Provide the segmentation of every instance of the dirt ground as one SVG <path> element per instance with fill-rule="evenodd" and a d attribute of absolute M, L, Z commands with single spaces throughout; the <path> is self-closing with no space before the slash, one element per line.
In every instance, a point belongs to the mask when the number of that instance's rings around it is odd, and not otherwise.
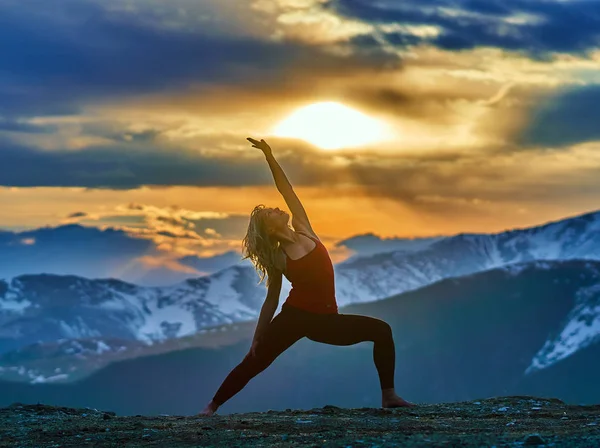
<path fill-rule="evenodd" d="M 210 417 L 186 416 L 117 416 L 112 412 L 90 409 L 77 409 L 44 405 L 25 405 L 17 403 L 0 410 L 0 446 L 21 447 L 149 446 L 170 447 L 353 447 L 421 447 L 425 446 L 482 447 L 550 446 L 561 447 L 600 447 L 600 405 L 586 406 L 568 405 L 559 400 L 524 397 L 502 397 L 455 403 L 422 404 L 418 407 L 393 409 L 371 408 L 346 409 L 328 405 L 321 408 L 221 415 L 216 414 Z"/>

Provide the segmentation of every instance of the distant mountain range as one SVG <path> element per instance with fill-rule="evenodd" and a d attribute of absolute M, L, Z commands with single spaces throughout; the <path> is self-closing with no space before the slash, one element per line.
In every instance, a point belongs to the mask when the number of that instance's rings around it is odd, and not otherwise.
<path fill-rule="evenodd" d="M 151 240 L 133 236 L 119 229 L 88 227 L 76 224 L 55 227 L 47 227 L 21 232 L 0 231 L 0 279 L 10 280 L 21 275 L 51 274 L 77 276 L 87 278 L 112 278 L 142 286 L 172 286 L 185 280 L 213 274 L 229 267 L 240 266 L 252 269 L 251 262 L 241 259 L 241 254 L 233 250 L 210 257 L 186 256 L 174 258 L 172 262 L 160 263 L 155 260 L 165 256 Z M 409 263 L 422 263 L 436 275 L 436 267 L 427 262 L 428 253 L 435 257 L 439 253 L 446 258 L 453 257 L 452 250 L 483 250 L 475 262 L 489 268 L 506 263 L 540 258 L 563 259 L 578 258 L 577 250 L 586 259 L 598 246 L 597 232 L 599 211 L 536 227 L 494 234 L 465 234 L 424 238 L 381 238 L 371 233 L 352 237 L 337 242 L 335 246 L 345 246 L 355 254 L 335 266 L 341 271 L 349 270 L 348 279 L 339 278 L 341 296 L 351 295 L 351 302 L 381 298 L 386 296 L 387 291 L 374 285 L 364 288 L 359 283 L 374 280 L 372 271 L 364 277 L 356 277 L 351 274 L 354 266 L 382 263 L 405 275 L 406 270 L 398 260 L 407 257 Z M 394 293 L 401 292 L 407 285 L 391 285 Z M 494 260 L 493 251 L 501 256 Z M 423 282 L 417 281 L 415 287 L 421 286 Z M 342 285 L 346 279 L 350 284 Z M 586 246 L 586 237 L 590 240 Z"/>
<path fill-rule="evenodd" d="M 44 274 L 19 276 L 8 283 L 0 280 L 0 354 L 39 342 L 51 342 L 61 339 L 97 338 L 135 340 L 148 343 L 193 334 L 204 328 L 226 323 L 255 319 L 264 299 L 264 293 L 256 286 L 257 274 L 253 269 L 234 267 L 222 271 L 212 276 L 189 280 L 175 286 L 158 288 L 142 287 L 112 279 L 91 280 L 73 276 L 61 276 Z"/>
<path fill-rule="evenodd" d="M 74 276 L 60 276 L 47 274 L 18 276 L 9 282 L 0 281 L 0 354 L 26 347 L 30 344 L 52 342 L 62 339 L 98 338 L 137 341 L 149 343 L 191 335 L 205 328 L 256 319 L 260 311 L 266 292 L 264 284 L 258 285 L 258 275 L 252 266 L 238 264 L 211 275 L 189 280 L 167 287 L 143 287 L 113 279 L 91 280 Z M 458 277 L 520 262 L 544 259 L 600 259 L 600 213 L 596 212 L 541 226 L 496 234 L 463 234 L 430 243 L 423 250 L 387 252 L 336 265 L 336 297 L 340 306 L 356 303 L 372 302 L 425 286 L 445 278 Z M 290 283 L 284 280 L 281 294 L 280 307 L 289 293 Z"/>
<path fill-rule="evenodd" d="M 559 398 L 571 403 L 588 404 L 600 402 L 597 380 L 600 375 L 600 262 L 591 260 L 533 261 L 514 264 L 458 278 L 445 279 L 420 289 L 375 302 L 349 305 L 339 310 L 343 313 L 367 315 L 383 319 L 392 326 L 396 347 L 396 389 L 399 395 L 416 402 L 455 402 L 502 395 L 533 395 Z M 224 378 L 248 351 L 253 325 L 246 323 L 226 325 L 220 331 L 195 336 L 197 345 L 188 349 L 191 339 L 171 340 L 171 344 L 186 341 L 179 351 L 173 344 L 169 352 L 116 362 L 73 384 L 33 384 L 0 382 L 0 407 L 14 402 L 37 403 L 106 409 L 122 414 L 191 414 L 199 411 L 212 396 Z M 366 342 L 350 346 L 333 346 L 302 339 L 284 353 L 270 366 L 220 409 L 221 413 L 319 407 L 328 404 L 345 407 L 380 406 L 379 384 L 372 356 L 372 343 Z M 214 348 L 208 341 L 212 338 L 222 340 L 229 337 L 229 344 Z M 108 356 L 109 351 L 105 350 L 96 356 Z"/>
<path fill-rule="evenodd" d="M 412 252 L 406 251 L 389 252 L 361 258 L 336 266 L 336 295 L 342 304 L 367 302 L 377 300 L 427 285 L 444 278 L 457 277 L 487 270 L 506 265 L 534 260 L 600 259 L 600 211 L 579 216 L 530 228 L 518 229 L 495 234 L 461 234 L 435 241 L 422 250 Z"/>

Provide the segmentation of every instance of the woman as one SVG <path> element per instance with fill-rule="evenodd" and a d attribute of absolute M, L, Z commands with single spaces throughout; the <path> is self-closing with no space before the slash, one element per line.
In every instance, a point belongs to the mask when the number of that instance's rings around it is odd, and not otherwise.
<path fill-rule="evenodd" d="M 316 342 L 344 346 L 366 341 L 374 341 L 373 358 L 379 377 L 382 394 L 382 407 L 387 408 L 417 406 L 395 395 L 394 387 L 395 347 L 390 326 L 382 320 L 361 315 L 339 314 L 335 298 L 333 266 L 326 249 L 313 230 L 306 213 L 281 167 L 275 159 L 269 146 L 265 141 L 248 138 L 252 145 L 263 152 L 273 174 L 277 189 L 282 195 L 292 214 L 292 228 L 288 227 L 289 215 L 278 208 L 268 208 L 260 204 L 252 212 L 247 234 L 244 239 L 245 258 L 249 258 L 261 274 L 261 283 L 266 275 L 268 292 L 261 311 L 249 353 L 229 374 L 206 407 L 199 415 L 212 415 L 219 407 L 242 389 L 252 378 L 265 369 L 283 352 L 301 338 L 306 337 Z M 279 314 L 271 321 L 278 306 L 283 274 L 293 286 Z"/>

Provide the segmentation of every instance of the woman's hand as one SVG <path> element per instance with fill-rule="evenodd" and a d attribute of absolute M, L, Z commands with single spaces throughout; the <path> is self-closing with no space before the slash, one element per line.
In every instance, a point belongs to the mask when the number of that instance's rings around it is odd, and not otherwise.
<path fill-rule="evenodd" d="M 264 139 L 262 139 L 259 141 L 255 139 L 251 138 L 247 138 L 247 140 L 253 144 L 252 148 L 253 147 L 260 149 L 266 155 L 273 153 L 270 147 Z"/>

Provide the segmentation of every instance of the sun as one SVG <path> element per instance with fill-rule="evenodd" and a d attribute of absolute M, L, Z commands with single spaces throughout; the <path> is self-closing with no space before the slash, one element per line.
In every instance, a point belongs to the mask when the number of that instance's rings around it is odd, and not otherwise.
<path fill-rule="evenodd" d="M 385 140 L 388 136 L 387 128 L 384 124 L 358 111 L 337 102 L 319 102 L 298 109 L 276 126 L 273 131 L 273 135 L 281 137 L 288 137 L 301 139 L 309 142 L 323 149 L 332 150 L 349 147 L 356 147 Z"/>

